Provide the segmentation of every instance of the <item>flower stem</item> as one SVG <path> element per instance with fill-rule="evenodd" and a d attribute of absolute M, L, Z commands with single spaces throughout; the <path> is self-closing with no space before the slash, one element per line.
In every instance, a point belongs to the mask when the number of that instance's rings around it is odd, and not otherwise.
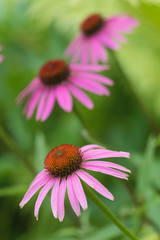
<path fill-rule="evenodd" d="M 115 67 L 118 71 L 118 77 L 123 80 L 132 94 L 134 98 L 137 102 L 141 109 L 149 124 L 149 125 L 154 133 L 157 135 L 160 133 L 160 127 L 153 117 L 149 110 L 139 96 L 132 85 L 132 84 L 128 77 L 124 71 L 114 52 L 110 50 L 109 52 L 114 63 Z"/>
<path fill-rule="evenodd" d="M 0 128 L 0 137 L 2 140 L 13 153 L 20 159 L 29 170 L 32 174 L 34 177 L 36 173 L 36 171 L 34 167 L 31 163 L 26 157 L 21 150 L 14 142 L 11 138 L 2 127 L 1 125 Z"/>
<path fill-rule="evenodd" d="M 112 222 L 126 235 L 131 239 L 134 240 L 138 240 L 138 238 L 118 220 L 118 219 L 108 208 L 96 195 L 88 186 L 83 184 L 83 185 L 85 192 L 90 199 L 98 206 L 107 217 L 109 217 Z"/>

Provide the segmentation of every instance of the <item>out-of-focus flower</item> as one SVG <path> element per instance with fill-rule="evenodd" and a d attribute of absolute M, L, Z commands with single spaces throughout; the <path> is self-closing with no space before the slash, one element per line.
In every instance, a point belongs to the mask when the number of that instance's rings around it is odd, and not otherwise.
<path fill-rule="evenodd" d="M 4 57 L 1 53 L 0 56 L 0 63 L 2 63 L 2 62 L 4 58 Z M 0 45 L 0 51 L 4 50 L 3 49 L 2 45 Z"/>
<path fill-rule="evenodd" d="M 79 61 L 84 64 L 89 63 L 89 62 L 97 65 L 98 61 L 105 62 L 107 61 L 107 55 L 105 47 L 109 48 L 113 50 L 118 50 L 120 47 L 120 43 L 126 43 L 127 39 L 122 35 L 128 33 L 126 34 L 132 33 L 134 28 L 139 25 L 138 20 L 126 15 L 119 15 L 115 16 L 105 19 L 101 15 L 97 14 L 93 14 L 86 19 L 81 25 L 81 31 L 77 37 L 73 40 L 64 53 L 68 56 L 71 56 L 73 62 L 77 62 Z"/>
<path fill-rule="evenodd" d="M 21 92 L 17 99 L 18 103 L 22 102 L 25 98 L 29 96 L 29 99 L 26 104 L 24 108 L 23 112 L 29 120 L 37 106 L 36 120 L 44 121 L 48 118 L 52 111 L 56 100 L 62 109 L 67 112 L 71 112 L 73 107 L 72 94 L 80 102 L 85 106 L 90 109 L 94 107 L 93 103 L 86 93 L 82 91 L 85 90 L 89 91 L 98 95 L 110 95 L 110 91 L 103 84 L 109 85 L 113 85 L 113 81 L 106 77 L 100 75 L 94 72 L 99 72 L 105 70 L 109 68 L 108 66 L 90 65 L 79 65 L 75 64 L 67 65 L 65 61 L 61 60 L 51 60 L 42 66 L 37 77 Z"/>
<path fill-rule="evenodd" d="M 35 178 L 31 184 L 29 190 L 28 190 L 20 203 L 20 207 L 22 208 L 41 187 L 42 188 L 38 196 L 37 200 L 35 204 L 35 208 L 34 215 L 38 221 L 38 215 L 39 209 L 48 191 L 52 188 L 51 197 L 51 204 L 52 210 L 54 217 L 59 219 L 59 221 L 63 221 L 65 213 L 64 201 L 66 189 L 67 187 L 68 197 L 71 205 L 73 209 L 77 216 L 80 216 L 80 204 L 84 211 L 87 209 L 87 202 L 86 198 L 80 179 L 82 180 L 92 188 L 99 193 L 110 200 L 114 200 L 114 198 L 107 188 L 106 188 L 95 178 L 85 171 L 88 170 L 99 172 L 119 178 L 124 179 L 128 179 L 128 175 L 123 172 L 129 172 L 131 171 L 122 166 L 111 162 L 101 161 L 91 161 L 94 159 L 108 158 L 115 157 L 122 157 L 129 158 L 130 154 L 126 152 L 120 152 L 108 150 L 100 146 L 96 145 L 87 145 L 80 148 L 68 144 L 58 146 L 49 152 L 45 159 L 44 164 L 44 168 Z"/>

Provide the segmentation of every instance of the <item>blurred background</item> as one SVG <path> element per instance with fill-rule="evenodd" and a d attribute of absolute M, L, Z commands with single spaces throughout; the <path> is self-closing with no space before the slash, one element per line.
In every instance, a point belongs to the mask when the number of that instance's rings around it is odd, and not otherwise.
<path fill-rule="evenodd" d="M 154 0 L 68 0 L 0 0 L 0 43 L 3 47 L 4 61 L 0 66 L 0 117 L 1 124 L 0 135 L 0 235 L 2 240 L 26 240 L 30 239 L 45 240 L 55 239 L 60 240 L 73 240 L 78 239 L 91 240 L 125 240 L 129 239 L 88 199 L 89 207 L 87 211 L 82 211 L 81 217 L 77 219 L 66 198 L 66 213 L 64 221 L 60 224 L 52 215 L 49 195 L 41 206 L 38 223 L 33 214 L 37 193 L 21 211 L 19 207 L 19 203 L 28 187 L 34 176 L 30 169 L 30 165 L 25 165 L 24 158 L 29 159 L 29 163 L 33 165 L 37 172 L 43 169 L 43 161 L 48 152 L 57 145 L 66 143 L 76 145 L 80 147 L 89 143 L 95 143 L 98 138 L 104 145 L 113 150 L 118 150 L 130 152 L 132 157 L 128 160 L 124 159 L 115 159 L 115 162 L 131 169 L 132 173 L 127 184 L 115 178 L 101 174 L 92 173 L 113 193 L 116 201 L 112 202 L 97 194 L 102 200 L 130 230 L 136 234 L 140 240 L 160 240 L 160 182 L 159 178 L 160 172 L 160 96 L 159 92 L 160 82 L 160 0 Z M 89 135 L 74 111 L 68 114 L 61 110 L 57 103 L 49 119 L 43 123 L 35 122 L 35 115 L 28 121 L 22 114 L 23 106 L 17 106 L 15 100 L 17 96 L 36 75 L 40 67 L 45 61 L 56 58 L 62 58 L 64 50 L 79 30 L 79 25 L 84 18 L 95 12 L 101 13 L 105 17 L 121 13 L 127 13 L 140 20 L 140 26 L 136 28 L 133 34 L 127 36 L 128 42 L 118 52 L 110 53 L 109 58 L 110 70 L 104 73 L 115 81 L 115 86 L 111 88 L 111 97 L 103 97 L 88 93 L 96 106 L 91 112 L 74 99 L 74 103 L 85 124 L 94 131 L 95 139 Z"/>

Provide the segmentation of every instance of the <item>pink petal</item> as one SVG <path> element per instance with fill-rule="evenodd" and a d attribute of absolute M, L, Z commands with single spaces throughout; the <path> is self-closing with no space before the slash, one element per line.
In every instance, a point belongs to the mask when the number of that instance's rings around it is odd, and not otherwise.
<path fill-rule="evenodd" d="M 128 169 L 120 165 L 114 163 L 101 161 L 89 161 L 85 163 L 89 163 L 89 165 L 102 167 L 111 168 L 112 169 L 113 168 L 127 172 L 131 173 L 132 172 Z"/>
<path fill-rule="evenodd" d="M 97 191 L 99 193 L 105 197 L 111 200 L 114 200 L 114 198 L 112 194 L 108 191 L 108 189 L 103 186 L 99 181 L 89 174 L 85 172 L 82 170 L 77 170 L 76 173 L 79 177 L 91 187 Z"/>
<path fill-rule="evenodd" d="M 63 86 L 64 85 L 59 85 L 58 87 L 57 85 L 56 91 L 56 95 L 59 106 L 65 111 L 67 112 L 71 112 L 73 105 L 72 99 L 71 95 L 68 90 L 67 87 Z"/>
<path fill-rule="evenodd" d="M 68 88 L 75 97 L 76 98 L 85 106 L 90 109 L 93 109 L 94 106 L 92 101 L 91 100 L 87 95 L 88 94 L 86 94 L 75 86 L 69 83 L 67 84 Z"/>
<path fill-rule="evenodd" d="M 87 64 L 88 62 L 88 42 L 86 41 L 85 40 L 82 46 L 81 53 L 81 61 L 83 64 Z"/>
<path fill-rule="evenodd" d="M 109 68 L 109 66 L 107 65 L 84 65 L 80 64 L 82 65 L 78 64 L 80 65 L 76 64 L 71 64 L 70 67 L 71 72 L 72 70 L 75 71 L 91 71 L 100 72 L 106 70 L 110 69 Z"/>
<path fill-rule="evenodd" d="M 90 73 L 82 73 L 84 72 L 78 74 L 78 76 L 80 76 L 82 78 L 93 80 L 97 81 L 98 82 L 106 84 L 110 86 L 114 85 L 114 82 L 110 79 L 104 76 L 102 76 L 98 74 L 92 73 L 94 74 Z"/>
<path fill-rule="evenodd" d="M 16 101 L 18 104 L 23 101 L 26 97 L 27 96 L 34 91 L 37 87 L 41 85 L 40 82 L 39 78 L 35 78 L 29 85 L 29 86 L 26 87 L 19 95 L 16 100 Z"/>
<path fill-rule="evenodd" d="M 99 58 L 99 56 L 98 58 L 99 54 L 96 48 L 95 42 L 93 37 L 90 42 L 90 47 L 91 59 L 91 63 L 94 64 L 98 64 Z"/>
<path fill-rule="evenodd" d="M 38 104 L 38 102 L 42 93 L 43 93 L 43 88 L 39 88 L 36 90 L 35 91 L 30 98 L 27 103 L 26 110 L 26 115 L 27 119 L 31 118 L 31 116 L 32 116 L 37 104 Z"/>
<path fill-rule="evenodd" d="M 2 63 L 4 59 L 4 56 L 0 54 L 0 63 Z"/>
<path fill-rule="evenodd" d="M 57 208 L 59 221 L 62 222 L 64 217 L 65 212 L 64 203 L 65 196 L 66 186 L 66 179 L 67 178 L 63 177 L 59 187 L 58 194 L 58 201 L 57 206 L 58 206 Z"/>
<path fill-rule="evenodd" d="M 95 49 L 92 50 L 97 52 L 96 53 L 96 54 L 99 60 L 103 62 L 106 62 L 107 60 L 107 56 L 105 48 L 104 49 L 103 44 L 100 43 L 97 39 L 98 38 L 95 38 L 91 40 L 94 41 L 94 45 Z"/>
<path fill-rule="evenodd" d="M 106 96 L 110 95 L 110 93 L 108 89 L 102 85 L 99 84 L 99 83 L 91 81 L 92 80 L 80 78 L 81 77 L 77 76 L 75 77 L 70 77 L 70 81 L 71 81 L 78 86 L 86 90 L 96 94 L 99 95 L 108 95 Z"/>
<path fill-rule="evenodd" d="M 44 177 L 37 182 L 36 181 L 33 185 L 32 183 L 30 187 L 24 196 L 22 200 L 19 205 L 21 209 L 24 205 L 25 205 L 38 190 L 48 182 L 51 178 L 51 176 L 44 176 Z"/>
<path fill-rule="evenodd" d="M 73 54 L 76 48 L 77 50 L 77 46 L 78 48 L 80 43 L 81 43 L 83 39 L 82 35 L 80 35 L 76 37 L 69 45 L 65 51 L 65 55 L 68 56 L 72 55 L 72 52 Z"/>
<path fill-rule="evenodd" d="M 37 220 L 38 220 L 38 217 L 39 209 L 41 205 L 49 190 L 50 190 L 54 183 L 55 182 L 55 178 L 54 178 L 50 180 L 42 189 L 39 194 L 35 204 L 35 209 L 34 214 Z"/>
<path fill-rule="evenodd" d="M 69 200 L 73 209 L 77 216 L 80 216 L 81 215 L 79 203 L 74 191 L 72 183 L 72 177 L 69 175 L 67 178 L 67 187 Z"/>
<path fill-rule="evenodd" d="M 97 150 L 97 148 L 100 149 L 105 149 L 105 147 L 93 144 L 88 144 L 90 145 L 86 145 L 80 148 L 81 152 L 84 152 L 89 150 L 92 149 L 96 148 Z"/>
<path fill-rule="evenodd" d="M 118 50 L 120 48 L 119 44 L 114 41 L 109 35 L 110 34 L 108 34 L 104 32 L 102 32 L 104 33 L 99 36 L 99 40 L 109 48 L 114 50 Z"/>
<path fill-rule="evenodd" d="M 36 120 L 40 120 L 41 116 L 42 116 L 46 101 L 48 96 L 49 90 L 48 88 L 45 88 L 42 95 L 37 109 Z"/>
<path fill-rule="evenodd" d="M 110 151 L 112 150 L 102 149 L 99 149 L 95 150 L 90 150 L 84 153 L 83 156 L 85 160 L 98 159 L 103 158 L 118 157 L 122 157 L 129 158 L 130 156 L 130 154 L 126 152 Z"/>
<path fill-rule="evenodd" d="M 128 180 L 128 175 L 124 173 L 117 170 L 112 169 L 108 168 L 108 169 L 104 167 L 94 166 L 91 164 L 88 163 L 90 162 L 83 162 L 81 166 L 81 167 L 89 170 L 103 173 L 109 175 L 119 178 L 120 178 Z"/>
<path fill-rule="evenodd" d="M 54 107 L 55 101 L 55 89 L 51 89 L 49 95 L 48 94 L 48 99 L 46 100 L 46 104 L 45 108 L 41 117 L 41 121 L 44 121 L 48 118 L 52 111 Z"/>
<path fill-rule="evenodd" d="M 73 188 L 76 196 L 80 204 L 85 211 L 87 208 L 87 202 L 85 194 L 81 183 L 79 179 L 75 173 L 72 173 L 71 177 L 72 183 Z"/>
<path fill-rule="evenodd" d="M 45 169 L 39 173 L 34 179 L 31 184 L 30 187 L 38 182 L 46 176 L 46 177 L 50 175 L 50 173 L 45 170 L 47 169 Z"/>
<path fill-rule="evenodd" d="M 59 185 L 60 181 L 60 177 L 57 177 L 54 185 L 52 190 L 51 197 L 51 206 L 54 217 L 57 218 L 57 212 L 58 198 Z"/>

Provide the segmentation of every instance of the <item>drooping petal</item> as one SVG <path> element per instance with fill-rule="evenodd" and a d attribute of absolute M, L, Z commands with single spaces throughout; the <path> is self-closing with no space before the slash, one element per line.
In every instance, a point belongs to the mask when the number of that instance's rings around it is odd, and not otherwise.
<path fill-rule="evenodd" d="M 70 77 L 70 79 L 73 83 L 82 88 L 86 90 L 94 93 L 98 95 L 108 95 L 106 96 L 110 95 L 110 93 L 108 89 L 102 85 L 99 85 L 101 84 L 95 82 L 88 79 L 84 79 L 79 77 L 80 76 L 75 76 L 77 77 Z"/>
<path fill-rule="evenodd" d="M 109 66 L 107 65 L 85 65 L 79 64 L 81 65 L 75 64 L 71 64 L 70 67 L 71 72 L 72 70 L 75 71 L 89 71 L 100 72 L 106 70 L 110 69 L 109 68 Z"/>
<path fill-rule="evenodd" d="M 82 35 L 78 35 L 69 45 L 65 51 L 65 55 L 68 56 L 70 56 L 73 52 L 74 54 L 75 48 L 76 50 L 78 46 L 79 48 L 79 46 L 82 42 L 83 38 Z"/>
<path fill-rule="evenodd" d="M 51 176 L 49 175 L 45 176 L 44 175 L 42 179 L 37 182 L 34 182 L 36 183 L 32 185 L 32 183 L 30 187 L 24 196 L 22 200 L 19 205 L 21 209 L 24 205 L 25 205 L 38 190 L 48 182 L 51 178 Z"/>
<path fill-rule="evenodd" d="M 107 188 L 106 188 L 95 178 L 89 174 L 82 170 L 77 170 L 76 173 L 79 177 L 91 187 L 97 191 L 99 193 L 105 197 L 111 200 L 115 200 L 114 199 L 113 195 L 109 192 Z"/>
<path fill-rule="evenodd" d="M 65 196 L 66 186 L 66 179 L 67 178 L 63 177 L 59 187 L 58 194 L 58 202 L 57 204 L 58 208 L 57 206 L 58 217 L 60 222 L 63 221 L 64 216 L 65 212 L 64 203 Z"/>
<path fill-rule="evenodd" d="M 58 87 L 57 85 L 56 92 L 56 97 L 59 105 L 63 110 L 67 112 L 71 112 L 73 105 L 73 103 L 71 95 L 68 90 L 67 87 L 66 87 L 63 85 L 59 85 Z"/>
<path fill-rule="evenodd" d="M 75 173 L 72 173 L 71 177 L 72 183 L 73 188 L 76 196 L 80 204 L 85 211 L 87 208 L 87 202 L 85 194 L 81 183 L 78 177 Z"/>
<path fill-rule="evenodd" d="M 32 93 L 32 95 L 26 104 L 26 113 L 25 111 L 27 119 L 31 118 L 31 116 L 32 116 L 35 109 L 37 105 L 41 95 L 43 92 L 43 88 L 37 88 L 39 89 L 35 90 L 36 91 Z"/>
<path fill-rule="evenodd" d="M 19 104 L 21 102 L 31 93 L 38 87 L 40 86 L 40 82 L 39 78 L 35 78 L 23 91 L 19 94 L 16 100 L 17 104 Z"/>
<path fill-rule="evenodd" d="M 83 155 L 85 160 L 98 159 L 103 158 L 118 157 L 122 157 L 129 158 L 130 156 L 130 154 L 126 152 L 110 151 L 112 150 L 102 149 L 98 149 L 94 150 L 95 149 L 91 150 L 88 150 L 88 151 L 83 154 L 85 155 Z"/>
<path fill-rule="evenodd" d="M 46 101 L 46 105 L 41 117 L 41 121 L 43 122 L 44 121 L 48 118 L 52 111 L 54 107 L 55 101 L 55 89 L 53 89 L 55 88 L 51 89 L 49 95 L 48 94 L 48 99 Z"/>
<path fill-rule="evenodd" d="M 35 209 L 34 214 L 37 220 L 38 220 L 38 217 L 39 209 L 44 199 L 48 192 L 51 188 L 53 185 L 55 181 L 55 178 L 52 178 L 52 179 L 48 181 L 48 182 L 42 189 L 39 194 L 35 204 Z"/>
<path fill-rule="evenodd" d="M 99 161 L 87 161 L 85 162 L 90 164 L 88 165 L 103 167 L 109 168 L 113 169 L 111 168 L 117 169 L 122 171 L 131 173 L 132 172 L 128 169 L 122 166 L 111 162 Z"/>
<path fill-rule="evenodd" d="M 49 93 L 49 89 L 47 88 L 45 88 L 42 95 L 39 103 L 37 109 L 36 120 L 40 120 L 41 116 L 42 116 L 46 101 Z"/>
<path fill-rule="evenodd" d="M 101 75 L 93 73 L 94 74 L 90 73 L 82 73 L 84 72 L 78 74 L 78 76 L 82 77 L 80 78 L 88 79 L 99 82 L 99 83 L 103 83 L 109 85 L 109 86 L 113 86 L 114 84 L 114 82 L 110 79 L 107 77 L 105 77 Z"/>
<path fill-rule="evenodd" d="M 73 209 L 77 216 L 80 216 L 81 215 L 79 203 L 74 191 L 72 183 L 72 177 L 69 175 L 67 178 L 67 188 L 69 200 Z"/>
<path fill-rule="evenodd" d="M 58 193 L 59 189 L 60 177 L 57 177 L 54 185 L 52 190 L 51 197 L 51 206 L 54 217 L 57 218 L 57 217 L 58 213 L 57 215 L 58 200 Z"/>
<path fill-rule="evenodd" d="M 96 53 L 97 57 L 100 61 L 105 62 L 107 61 L 107 56 L 106 51 L 102 44 L 98 41 L 96 37 L 93 39 L 91 40 L 94 41 L 94 45 L 95 49 L 92 50 L 97 52 Z"/>
<path fill-rule="evenodd" d="M 108 36 L 110 35 L 104 32 L 99 36 L 99 41 L 100 39 L 101 43 L 105 44 L 108 48 L 115 50 L 117 50 L 121 47 L 120 46 L 116 41 L 113 41 L 115 40 L 110 37 L 112 36 Z"/>
<path fill-rule="evenodd" d="M 88 42 L 86 41 L 84 41 L 81 51 L 81 61 L 83 64 L 87 64 L 88 62 Z"/>
<path fill-rule="evenodd" d="M 81 152 L 83 152 L 87 151 L 91 149 L 95 149 L 93 148 L 98 149 L 105 149 L 105 147 L 98 145 L 92 144 L 88 144 L 90 145 L 86 145 L 80 148 Z"/>
<path fill-rule="evenodd" d="M 67 83 L 67 85 L 72 94 L 85 106 L 90 109 L 93 109 L 94 106 L 92 101 L 91 100 L 83 91 L 79 89 L 75 86 L 69 83 Z"/>
<path fill-rule="evenodd" d="M 108 169 L 104 167 L 97 166 L 93 166 L 92 163 L 90 166 L 89 162 L 83 162 L 81 166 L 81 167 L 92 171 L 99 172 L 109 175 L 119 178 L 125 179 L 128 180 L 128 175 L 126 173 L 120 172 L 120 171 L 109 168 Z"/>

